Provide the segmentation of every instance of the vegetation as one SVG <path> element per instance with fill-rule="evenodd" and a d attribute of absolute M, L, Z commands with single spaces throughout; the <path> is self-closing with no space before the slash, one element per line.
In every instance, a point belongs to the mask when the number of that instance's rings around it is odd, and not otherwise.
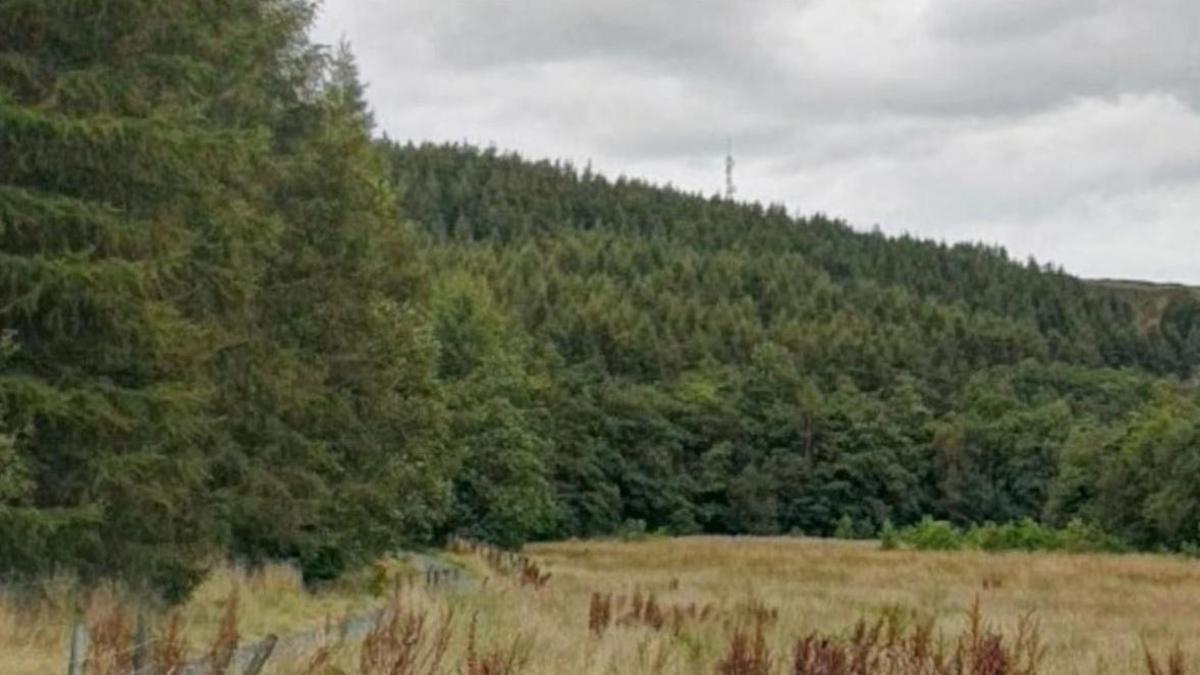
<path fill-rule="evenodd" d="M 524 368 L 521 422 L 544 442 L 541 452 L 519 451 L 511 456 L 523 476 L 551 476 L 555 508 L 532 511 L 549 516 L 498 541 L 647 532 L 803 533 L 844 538 L 870 538 L 887 522 L 906 528 L 928 515 L 957 527 L 1031 519 L 1052 528 L 1111 532 L 1113 538 L 1141 548 L 1185 548 L 1200 524 L 1184 467 L 1199 447 L 1195 424 L 1196 393 L 1184 383 L 1198 361 L 1188 345 L 1200 339 L 1194 295 L 1186 289 L 1164 289 L 1159 317 L 1150 322 L 1120 287 L 1085 283 L 1045 266 L 1011 262 L 1001 249 L 862 234 L 826 217 L 792 218 L 782 210 L 700 196 L 470 147 L 385 144 L 404 216 L 425 230 L 424 254 L 437 270 L 452 270 L 457 284 L 471 284 L 506 323 L 490 332 Z"/>
<path fill-rule="evenodd" d="M 424 307 L 426 289 L 408 232 L 393 222 L 393 201 L 348 51 L 330 53 L 304 38 L 313 7 L 299 0 L 236 0 L 218 3 L 89 0 L 75 3 L 6 2 L 0 10 L 0 236 L 0 323 L 7 332 L 0 398 L 13 442 L 0 448 L 0 571 L 27 577 L 62 571 L 93 579 L 116 576 L 181 599 L 219 556 L 299 560 L 310 580 L 335 576 L 350 562 L 366 562 L 402 541 L 427 541 L 449 507 L 448 478 L 458 464 L 456 446 L 448 446 L 445 395 L 435 383 L 438 352 Z"/>
<path fill-rule="evenodd" d="M 529 558 L 461 542 L 455 559 L 471 572 L 469 587 L 431 584 L 400 570 L 381 596 L 364 583 L 341 582 L 314 594 L 304 590 L 297 570 L 272 565 L 254 573 L 222 568 L 183 605 L 148 627 L 149 660 L 166 672 L 182 663 L 226 664 L 235 646 L 254 644 L 268 632 L 282 636 L 265 672 L 293 674 L 547 675 L 557 673 L 788 675 L 1063 675 L 1084 672 L 1100 675 L 1197 672 L 1200 576 L 1193 563 L 1161 556 L 886 552 L 861 543 L 776 538 L 693 538 L 636 543 L 584 542 L 532 546 Z M 58 671 L 65 649 L 64 607 L 52 602 L 22 605 L 0 600 L 0 671 L 20 675 Z M 129 662 L 138 612 L 129 598 L 111 590 L 94 595 L 88 605 L 94 666 Z M 337 625 L 345 614 L 369 617 L 363 630 L 344 635 Z M 523 569 L 538 566 L 548 581 L 531 585 Z M 12 627 L 43 638 L 31 642 L 9 632 Z"/>
<path fill-rule="evenodd" d="M 92 583 L 114 578 L 179 603 L 221 559 L 295 562 L 309 584 L 325 582 L 399 547 L 435 543 L 457 534 L 513 548 L 532 540 L 601 535 L 791 533 L 864 539 L 888 523 L 903 530 L 930 516 L 960 530 L 984 522 L 1023 522 L 1013 530 L 977 530 L 1022 548 L 1052 529 L 1144 549 L 1192 550 L 1200 537 L 1200 401 L 1192 383 L 1200 360 L 1200 299 L 1187 288 L 1155 289 L 1146 303 L 1127 285 L 1089 284 L 1037 262 L 1018 263 L 997 248 L 860 233 L 827 216 L 794 217 L 778 206 L 737 203 L 464 146 L 401 145 L 376 137 L 350 49 L 316 46 L 305 35 L 314 11 L 308 0 L 82 0 L 66 3 L 14 0 L 0 5 L 0 272 L 0 572 L 23 582 L 61 573 Z"/>
<path fill-rule="evenodd" d="M 1129 548 L 1120 540 L 1094 526 L 1090 526 L 1077 519 L 1073 520 L 1065 527 L 1058 529 L 1046 526 L 1027 518 L 1017 522 L 999 525 L 988 523 L 973 526 L 961 531 L 948 522 L 934 520 L 927 517 L 917 524 L 899 531 L 882 532 L 881 539 L 884 549 L 894 549 L 901 545 L 915 550 L 944 551 L 971 549 L 987 551 L 1058 551 L 1079 553 L 1084 552 L 1123 552 Z"/>

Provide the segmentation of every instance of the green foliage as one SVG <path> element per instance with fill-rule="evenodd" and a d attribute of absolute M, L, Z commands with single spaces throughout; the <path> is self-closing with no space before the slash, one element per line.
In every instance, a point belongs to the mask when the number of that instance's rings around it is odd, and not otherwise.
<path fill-rule="evenodd" d="M 837 520 L 833 534 L 833 538 L 847 540 L 856 539 L 858 534 L 857 529 L 852 518 L 847 515 L 843 515 Z"/>
<path fill-rule="evenodd" d="M 1121 552 L 1129 550 L 1128 544 L 1116 536 L 1104 531 L 1100 526 L 1092 523 L 1087 523 L 1078 518 L 1072 518 L 1066 526 L 1056 531 L 1057 549 L 1070 552 Z"/>
<path fill-rule="evenodd" d="M 410 233 L 398 226 L 385 168 L 370 136 L 370 118 L 347 50 L 330 60 L 304 36 L 314 8 L 304 0 L 234 0 L 212 7 L 203 2 L 5 3 L 0 15 L 0 213 L 0 320 L 18 348 L 0 372 L 4 428 L 19 432 L 0 443 L 0 574 L 35 574 L 57 568 L 94 577 L 120 576 L 177 598 L 199 579 L 214 556 L 298 558 L 310 579 L 325 578 L 405 541 L 431 539 L 448 512 L 454 453 L 447 452 L 445 412 L 435 374 L 437 348 L 424 312 L 423 279 Z"/>
<path fill-rule="evenodd" d="M 899 531 L 893 530 L 885 537 L 881 533 L 881 547 L 888 551 L 902 546 L 916 550 L 943 551 L 965 549 L 988 551 L 1055 551 L 1078 552 L 1121 552 L 1128 548 L 1117 538 L 1092 525 L 1077 519 L 1072 520 L 1063 528 L 1055 528 L 1041 524 L 1029 518 L 1002 524 L 987 523 L 971 526 L 963 532 L 947 522 L 926 517 L 919 523 Z"/>
<path fill-rule="evenodd" d="M 1095 428 L 1077 431 L 1064 450 L 1062 478 L 1054 487 L 1047 510 L 1053 519 L 1060 521 L 1078 517 L 1097 524 L 1122 539 L 1142 548 L 1163 547 L 1176 549 L 1195 541 L 1200 525 L 1200 490 L 1193 479 L 1200 467 L 1200 401 L 1165 384 L 1158 384 L 1134 414 Z"/>
<path fill-rule="evenodd" d="M 894 550 L 900 547 L 900 536 L 898 531 L 893 524 L 890 519 L 885 519 L 878 534 L 881 550 Z"/>
<path fill-rule="evenodd" d="M 646 522 L 640 519 L 630 519 L 623 522 L 616 531 L 616 535 L 621 541 L 630 542 L 644 541 L 650 538 L 650 533 L 648 532 Z"/>
<path fill-rule="evenodd" d="M 1039 550 L 1053 550 L 1057 548 L 1057 536 L 1053 530 L 1039 524 L 1028 518 L 1016 522 L 999 525 L 988 523 L 970 528 L 963 536 L 965 547 L 989 551 L 1016 550 L 1034 551 Z"/>
<path fill-rule="evenodd" d="M 899 539 L 902 544 L 915 550 L 930 551 L 946 551 L 959 550 L 963 545 L 963 536 L 961 532 L 948 522 L 934 519 L 926 516 L 917 524 L 905 529 L 899 533 Z"/>
<path fill-rule="evenodd" d="M 0 202 L 0 320 L 20 347 L 0 379 L 10 429 L 20 429 L 15 451 L 34 489 L 16 506 L 6 505 L 5 535 L 22 531 L 24 555 L 4 561 L 10 572 L 35 573 L 60 564 L 90 578 L 119 574 L 178 595 L 203 574 L 205 564 L 220 548 L 219 510 L 208 489 L 218 431 L 213 421 L 214 361 L 244 334 L 242 317 L 252 311 L 259 252 L 270 243 L 276 221 L 261 197 L 263 169 L 270 165 L 271 96 L 309 12 L 301 3 L 239 0 L 211 13 L 203 4 L 184 2 L 5 3 L 0 10 L 0 44 L 9 67 L 0 68 Z M 90 528 L 76 547 L 65 533 Z"/>
<path fill-rule="evenodd" d="M 486 287 L 467 277 L 451 277 L 437 287 L 433 296 L 434 334 L 441 348 L 438 371 L 449 402 L 452 437 L 461 444 L 465 454 L 453 481 L 455 500 L 449 528 L 472 538 L 488 541 L 503 547 L 517 548 L 527 540 L 553 532 L 557 511 L 549 469 L 549 447 L 546 441 L 545 379 L 535 372 L 520 335 L 496 309 Z"/>
<path fill-rule="evenodd" d="M 506 340 L 528 356 L 524 369 L 545 374 L 543 440 L 558 509 L 551 537 L 615 533 L 630 518 L 669 532 L 835 534 L 844 515 L 853 523 L 839 533 L 859 537 L 875 533 L 885 520 L 907 526 L 926 513 L 958 525 L 1040 519 L 1051 511 L 1071 439 L 1103 421 L 1127 419 L 1147 400 L 1159 373 L 1183 372 L 1188 357 L 1145 326 L 1123 297 L 1038 265 L 1014 264 L 1001 250 L 862 235 L 824 217 L 791 218 L 781 208 L 740 205 L 574 169 L 461 146 L 401 146 L 385 143 L 403 214 L 426 230 L 425 254 L 440 277 L 468 273 L 507 321 Z M 464 333 L 442 338 L 448 349 L 471 336 Z M 469 367 L 469 354 L 452 362 Z"/>

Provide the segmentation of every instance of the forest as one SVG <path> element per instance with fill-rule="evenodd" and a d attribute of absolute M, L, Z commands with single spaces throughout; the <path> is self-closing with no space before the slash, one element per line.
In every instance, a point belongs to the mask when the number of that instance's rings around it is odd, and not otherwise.
<path fill-rule="evenodd" d="M 315 7 L 305 0 L 80 0 L 69 3 L 11 0 L 0 7 L 0 576 L 19 579 L 68 572 L 85 579 L 120 578 L 175 599 L 186 596 L 217 560 L 296 561 L 309 581 L 325 580 L 388 551 L 463 536 L 512 548 L 529 541 L 653 532 L 875 536 L 885 525 L 903 527 L 930 517 L 962 526 L 1026 519 L 1057 527 L 1082 522 L 1139 549 L 1192 550 L 1200 538 L 1200 394 L 1200 295 L 1182 286 L 1149 290 L 1089 282 L 983 243 L 949 244 L 856 230 L 833 217 L 703 195 L 480 147 L 395 142 L 378 132 L 349 46 L 318 46 L 307 36 Z"/>

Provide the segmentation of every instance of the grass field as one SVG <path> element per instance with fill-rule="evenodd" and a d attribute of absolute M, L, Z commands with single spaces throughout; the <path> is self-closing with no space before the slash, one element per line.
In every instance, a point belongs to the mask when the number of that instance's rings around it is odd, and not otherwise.
<path fill-rule="evenodd" d="M 798 635 L 811 631 L 832 632 L 849 629 L 857 619 L 889 611 L 911 612 L 937 621 L 937 629 L 949 634 L 960 629 L 973 600 L 978 597 L 988 621 L 1007 631 L 1030 612 L 1039 623 L 1047 651 L 1042 674 L 1145 672 L 1143 641 L 1160 654 L 1178 645 L 1188 654 L 1200 653 L 1200 564 L 1161 556 L 1121 556 L 959 552 L 933 553 L 879 550 L 876 544 L 789 539 L 692 538 L 631 543 L 579 542 L 533 546 L 529 550 L 554 576 L 544 597 L 530 599 L 528 609 L 497 607 L 497 624 L 527 625 L 536 617 L 538 629 L 526 628 L 534 636 L 541 633 L 537 673 L 650 672 L 638 666 L 639 653 L 661 648 L 639 630 L 622 630 L 591 647 L 604 655 L 596 660 L 580 653 L 586 598 L 594 590 L 630 593 L 640 587 L 671 603 L 714 603 L 725 608 L 755 600 L 778 610 L 780 619 L 769 628 L 768 640 L 784 654 Z M 686 651 L 663 646 L 675 655 L 667 672 L 709 672 L 725 641 L 720 624 L 702 630 L 697 659 L 685 658 Z"/>
<path fill-rule="evenodd" d="M 545 579 L 541 585 L 481 554 L 462 552 L 448 556 L 474 573 L 477 584 L 442 590 L 411 583 L 396 593 L 405 611 L 367 647 L 330 640 L 322 656 L 275 660 L 268 673 L 425 673 L 426 669 L 468 675 L 562 675 L 717 673 L 733 633 L 754 624 L 762 625 L 763 648 L 774 658 L 770 670 L 722 671 L 792 673 L 792 651 L 799 637 L 814 631 L 833 638 L 847 637 L 857 620 L 890 616 L 913 627 L 932 620 L 935 635 L 958 636 L 976 598 L 988 623 L 1011 642 L 1023 616 L 1036 619 L 1045 653 L 1037 672 L 1043 675 L 1146 673 L 1144 645 L 1160 655 L 1179 645 L 1186 655 L 1200 654 L 1200 564 L 1171 557 L 1034 554 L 930 553 L 879 550 L 876 544 L 776 538 L 697 538 L 622 543 L 594 541 L 540 544 L 525 550 Z M 282 633 L 319 626 L 328 619 L 381 604 L 362 584 L 347 583 L 316 596 L 302 591 L 293 572 L 278 566 L 254 575 L 227 569 L 216 574 L 180 612 L 189 644 L 200 651 L 217 632 L 223 603 L 233 585 L 239 586 L 239 633 L 245 641 L 272 631 Z M 0 604 L 0 673 L 64 673 L 66 618 L 53 601 L 18 604 L 14 600 Z M 365 667 L 366 657 L 400 649 L 417 634 L 408 671 Z M 103 613 L 105 603 L 98 600 L 92 612 Z"/>

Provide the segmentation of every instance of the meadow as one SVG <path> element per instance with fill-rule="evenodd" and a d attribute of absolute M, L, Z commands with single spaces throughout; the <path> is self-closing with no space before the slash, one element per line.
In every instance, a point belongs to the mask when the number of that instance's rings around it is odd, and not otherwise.
<path fill-rule="evenodd" d="M 527 546 L 523 558 L 460 545 L 443 559 L 464 569 L 462 583 L 433 586 L 401 565 L 371 569 L 316 593 L 304 591 L 294 570 L 273 565 L 251 573 L 231 566 L 218 570 L 176 614 L 175 650 L 211 660 L 213 643 L 232 634 L 244 643 L 265 635 L 332 627 L 308 649 L 282 652 L 267 665 L 264 673 L 352 674 L 574 675 L 715 673 L 721 675 L 839 673 L 1114 674 L 1150 672 L 1146 654 L 1154 654 L 1163 673 L 1193 672 L 1192 655 L 1200 654 L 1200 567 L 1185 558 L 1145 555 L 884 551 L 875 543 L 786 538 L 691 538 L 636 541 L 575 541 Z M 9 593 L 0 605 L 0 672 L 13 674 L 65 672 L 68 590 L 49 586 L 38 600 Z M 88 602 L 89 621 L 98 627 L 122 615 L 127 641 L 136 609 L 117 589 L 93 593 Z M 334 627 L 339 618 L 383 606 L 389 608 L 362 639 L 344 639 Z M 935 653 L 942 645 L 945 669 L 903 670 L 896 654 L 919 649 Z M 991 666 L 967 660 L 959 672 L 950 666 L 956 647 L 966 641 L 996 650 Z M 873 644 L 878 664 L 873 670 L 853 670 L 853 657 Z M 821 670 L 836 661 L 839 648 L 849 660 L 841 670 Z M 120 657 L 107 670 L 96 664 L 89 673 L 120 673 Z M 229 601 L 236 589 L 235 625 L 230 625 Z M 161 636 L 169 622 L 164 615 L 153 629 Z M 807 666 L 797 655 L 807 648 Z"/>

